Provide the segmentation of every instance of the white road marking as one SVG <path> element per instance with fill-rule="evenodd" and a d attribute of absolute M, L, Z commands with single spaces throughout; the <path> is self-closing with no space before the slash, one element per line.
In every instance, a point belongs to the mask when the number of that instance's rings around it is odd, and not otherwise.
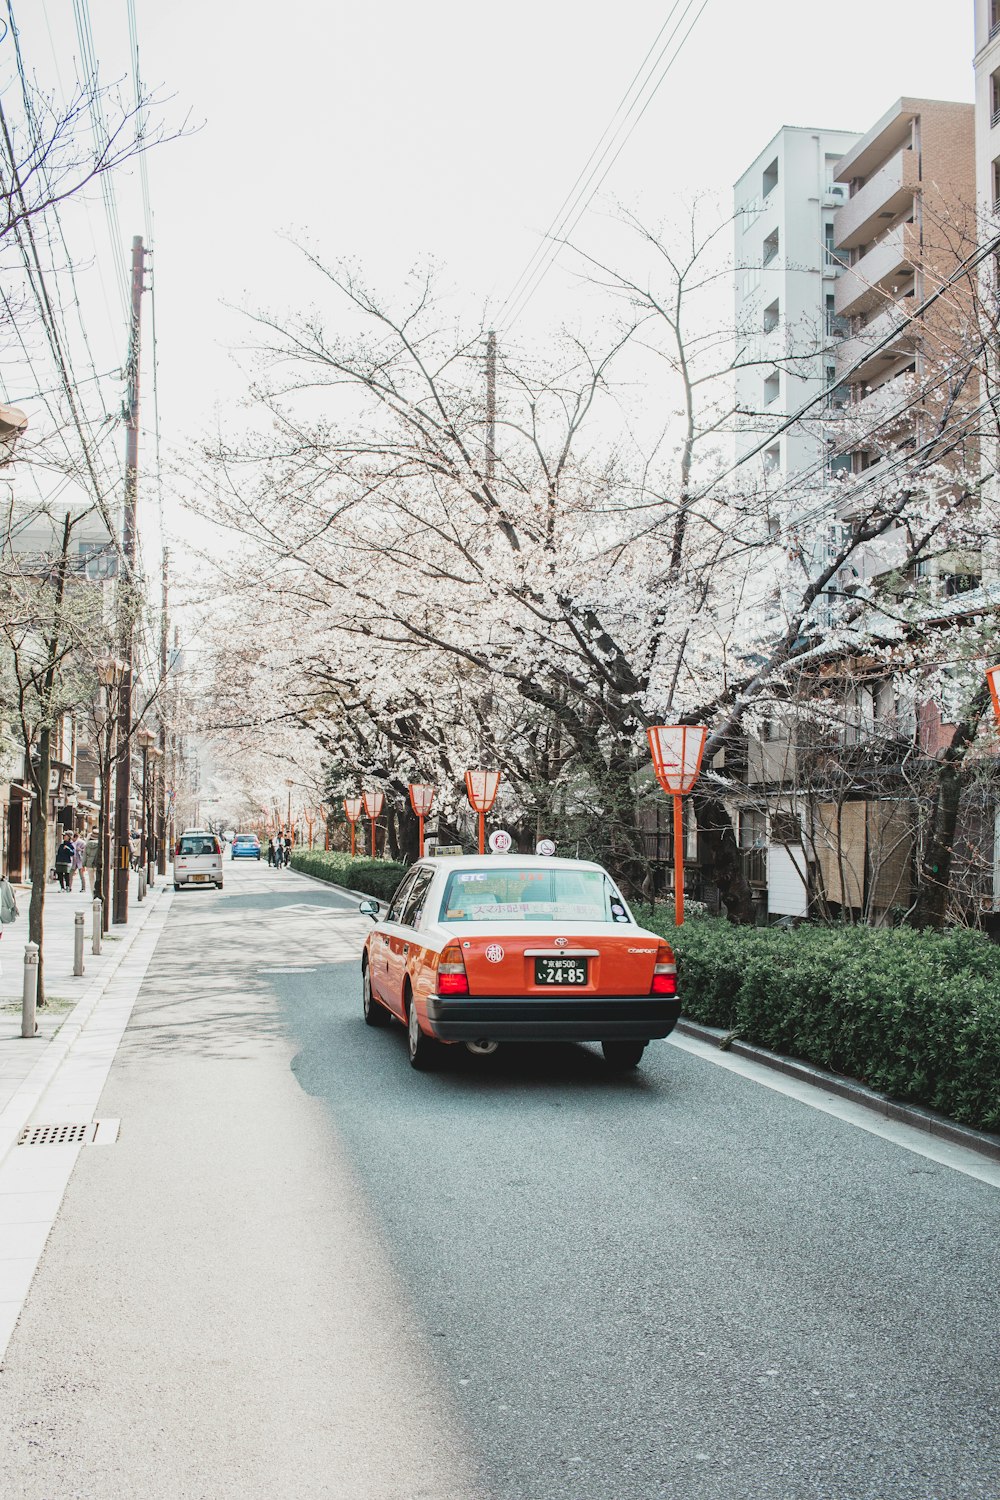
<path fill-rule="evenodd" d="M 993 1186 L 1000 1187 L 1000 1165 L 965 1147 L 945 1141 L 915 1127 L 885 1118 L 863 1106 L 731 1053 L 698 1039 L 674 1033 L 669 1039 L 670 1044 L 702 1060 L 723 1068 L 819 1111 L 867 1131 L 909 1151 Z"/>

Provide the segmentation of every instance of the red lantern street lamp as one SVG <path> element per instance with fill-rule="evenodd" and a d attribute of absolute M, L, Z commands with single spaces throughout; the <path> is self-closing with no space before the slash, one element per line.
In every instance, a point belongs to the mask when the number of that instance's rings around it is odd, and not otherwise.
<path fill-rule="evenodd" d="M 496 797 L 501 777 L 501 771 L 478 769 L 468 769 L 465 774 L 465 781 L 467 793 L 470 803 L 479 816 L 479 854 L 485 853 L 485 816 L 490 810 Z"/>
<path fill-rule="evenodd" d="M 424 858 L 424 818 L 430 814 L 435 794 L 435 786 L 428 784 L 418 784 L 409 784 L 409 795 L 413 811 L 418 818 L 419 828 L 419 857 Z"/>
<path fill-rule="evenodd" d="M 697 780 L 708 731 L 705 726 L 674 725 L 653 727 L 647 731 L 655 772 L 663 790 L 673 798 L 674 820 L 675 906 L 675 925 L 680 926 L 684 918 L 684 854 L 682 797 L 692 790 Z"/>
<path fill-rule="evenodd" d="M 1000 725 L 1000 665 L 988 669 L 986 674 L 991 696 L 994 713 L 999 727 Z"/>
<path fill-rule="evenodd" d="M 371 821 L 371 858 L 376 859 L 376 821 L 382 811 L 384 802 L 384 794 L 379 790 L 366 790 L 363 794 L 363 801 L 365 813 Z"/>
<path fill-rule="evenodd" d="M 355 858 L 356 846 L 356 822 L 361 817 L 362 809 L 362 799 L 358 797 L 348 797 L 343 800 L 344 813 L 350 825 L 351 845 L 351 857 Z"/>

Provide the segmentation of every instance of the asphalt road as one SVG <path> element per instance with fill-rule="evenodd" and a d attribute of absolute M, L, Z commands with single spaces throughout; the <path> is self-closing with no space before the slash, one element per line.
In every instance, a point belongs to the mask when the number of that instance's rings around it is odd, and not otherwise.
<path fill-rule="evenodd" d="M 226 862 L 227 891 L 178 895 L 103 1098 L 100 1113 L 123 1118 L 117 1147 L 83 1151 L 0 1381 L 0 1491 L 19 1500 L 151 1496 L 329 1496 L 373 1500 L 1000 1500 L 1000 1195 L 996 1189 L 668 1044 L 654 1044 L 636 1076 L 609 1075 L 595 1047 L 509 1048 L 486 1060 L 455 1052 L 438 1075 L 411 1071 L 401 1028 L 372 1032 L 361 1019 L 356 953 L 363 924 L 337 895 L 296 876 Z"/>

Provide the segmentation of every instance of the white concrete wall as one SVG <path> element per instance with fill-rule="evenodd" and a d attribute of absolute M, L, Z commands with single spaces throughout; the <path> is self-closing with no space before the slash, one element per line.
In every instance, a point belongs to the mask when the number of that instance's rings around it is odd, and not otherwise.
<path fill-rule="evenodd" d="M 735 292 L 738 339 L 743 358 L 766 361 L 781 355 L 808 356 L 795 359 L 791 373 L 779 372 L 777 400 L 765 408 L 765 380 L 771 365 L 748 368 L 736 374 L 736 399 L 740 409 L 765 413 L 759 418 L 745 418 L 736 439 L 736 458 L 750 451 L 778 422 L 826 385 L 826 359 L 825 295 L 833 291 L 834 269 L 825 265 L 824 222 L 831 222 L 839 200 L 828 192 L 833 166 L 860 138 L 854 133 L 783 127 L 735 184 Z M 824 455 L 820 417 L 810 430 L 797 429 L 778 439 L 776 483 L 813 467 Z M 771 265 L 762 267 L 764 241 L 776 229 L 779 236 L 780 252 Z M 781 320 L 773 332 L 764 332 L 764 310 L 778 300 Z M 765 197 L 763 173 L 776 158 L 778 165 L 778 184 Z M 774 464 L 759 458 L 754 463 L 771 470 Z"/>

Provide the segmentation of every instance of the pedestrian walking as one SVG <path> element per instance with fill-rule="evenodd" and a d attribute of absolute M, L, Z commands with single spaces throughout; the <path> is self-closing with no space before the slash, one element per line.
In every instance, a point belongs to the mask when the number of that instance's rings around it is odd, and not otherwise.
<path fill-rule="evenodd" d="M 282 835 L 279 833 L 275 842 L 275 862 L 276 868 L 283 868 L 284 862 L 284 841 Z"/>
<path fill-rule="evenodd" d="M 73 859 L 75 854 L 73 842 L 67 832 L 56 852 L 55 861 L 56 873 L 60 889 L 69 892 L 71 888 Z"/>
<path fill-rule="evenodd" d="M 269 866 L 274 868 L 276 861 L 276 856 L 275 845 L 273 837 L 268 837 L 267 856 Z"/>
<path fill-rule="evenodd" d="M 286 867 L 290 865 L 292 849 L 292 843 L 290 838 L 285 841 L 283 860 Z"/>
<path fill-rule="evenodd" d="M 97 864 L 100 844 L 95 830 L 92 830 L 87 839 L 85 845 L 83 859 L 83 873 L 89 873 L 90 889 L 92 894 L 96 894 Z"/>
<path fill-rule="evenodd" d="M 73 841 L 74 855 L 71 868 L 70 887 L 72 889 L 73 876 L 79 874 L 80 891 L 86 891 L 86 882 L 84 874 L 84 861 L 86 846 L 86 841 L 81 832 Z"/>

